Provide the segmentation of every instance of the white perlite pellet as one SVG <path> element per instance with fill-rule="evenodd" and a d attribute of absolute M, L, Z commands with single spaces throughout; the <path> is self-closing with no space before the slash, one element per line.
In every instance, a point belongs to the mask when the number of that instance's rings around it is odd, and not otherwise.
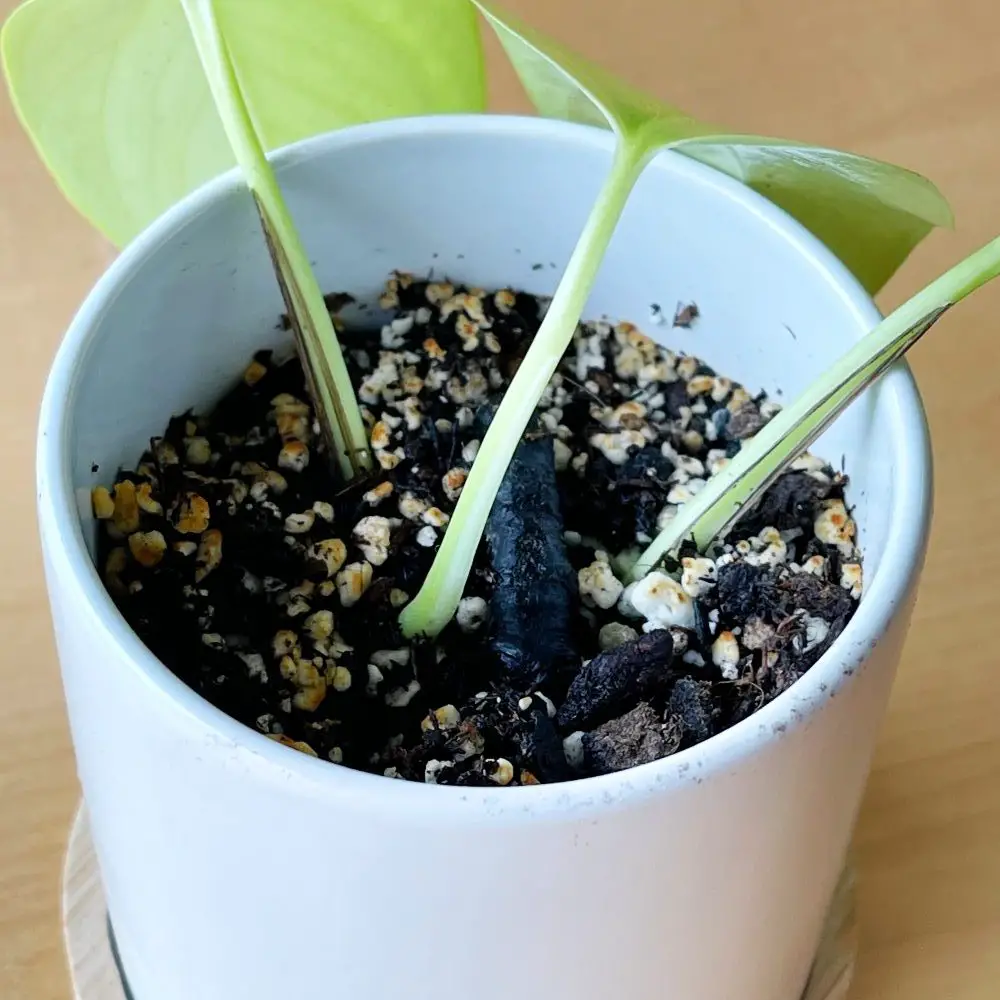
<path fill-rule="evenodd" d="M 724 679 L 732 681 L 737 679 L 739 675 L 738 667 L 740 654 L 738 641 L 731 631 L 722 631 L 712 644 L 712 661 L 720 670 Z"/>
<path fill-rule="evenodd" d="M 711 591 L 715 585 L 716 577 L 716 566 L 712 559 L 704 557 L 686 557 L 681 560 L 682 570 L 681 586 L 688 595 L 694 598 L 702 597 Z"/>
<path fill-rule="evenodd" d="M 622 596 L 650 626 L 665 628 L 676 626 L 693 628 L 695 623 L 694 604 L 678 582 L 661 572 L 655 571 L 627 588 Z"/>
<path fill-rule="evenodd" d="M 488 618 L 488 604 L 482 597 L 474 596 L 461 599 L 456 614 L 456 622 L 464 633 L 471 633 L 479 629 Z"/>
<path fill-rule="evenodd" d="M 578 585 L 580 596 L 585 605 L 598 607 L 605 610 L 614 606 L 624 589 L 623 584 L 617 578 L 608 562 L 599 559 L 578 571 Z"/>

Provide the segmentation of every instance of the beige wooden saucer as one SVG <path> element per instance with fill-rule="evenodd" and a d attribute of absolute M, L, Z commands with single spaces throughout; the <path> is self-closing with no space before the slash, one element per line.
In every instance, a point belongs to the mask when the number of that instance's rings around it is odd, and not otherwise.
<path fill-rule="evenodd" d="M 105 902 L 85 810 L 81 805 L 73 822 L 64 869 L 62 901 L 65 942 L 74 991 L 75 1000 L 131 1000 L 122 982 L 109 932 Z M 855 945 L 854 879 L 852 869 L 848 865 L 836 892 L 812 977 L 802 1000 L 845 1000 L 853 974 Z"/>
<path fill-rule="evenodd" d="M 93 847 L 85 808 L 81 804 L 72 824 L 63 873 L 62 906 L 64 937 L 75 1000 L 128 1000 L 118 969 L 109 933 L 104 895 Z"/>

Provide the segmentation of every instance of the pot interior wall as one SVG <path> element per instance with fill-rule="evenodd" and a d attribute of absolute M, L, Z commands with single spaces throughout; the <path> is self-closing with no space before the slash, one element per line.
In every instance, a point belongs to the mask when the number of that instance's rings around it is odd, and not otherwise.
<path fill-rule="evenodd" d="M 441 119 L 388 138 L 376 128 L 315 140 L 281 155 L 280 178 L 326 291 L 349 291 L 363 303 L 372 303 L 393 267 L 489 286 L 514 285 L 541 294 L 552 293 L 610 163 L 609 135 L 546 123 L 500 121 L 476 128 Z M 664 154 L 646 171 L 617 230 L 586 314 L 630 320 L 677 351 L 696 354 L 727 376 L 788 401 L 871 324 L 875 313 L 865 299 L 830 275 L 827 258 L 799 230 L 742 188 L 675 154 Z M 213 196 L 197 195 L 124 254 L 116 266 L 117 286 L 95 326 L 79 366 L 68 411 L 72 485 L 77 491 L 84 535 L 92 546 L 89 488 L 111 479 L 120 464 L 130 465 L 171 414 L 210 404 L 239 373 L 254 349 L 287 344 L 289 336 L 275 327 L 283 305 L 272 276 L 252 203 L 238 181 L 230 177 L 215 185 Z M 813 448 L 839 466 L 842 456 L 853 479 L 849 494 L 862 529 L 868 582 L 878 565 L 893 504 L 893 477 L 903 419 L 889 392 L 868 393 Z M 670 327 L 677 303 L 696 302 L 702 314 L 690 330 Z M 658 326 L 651 320 L 651 305 L 659 304 L 668 322 Z"/>

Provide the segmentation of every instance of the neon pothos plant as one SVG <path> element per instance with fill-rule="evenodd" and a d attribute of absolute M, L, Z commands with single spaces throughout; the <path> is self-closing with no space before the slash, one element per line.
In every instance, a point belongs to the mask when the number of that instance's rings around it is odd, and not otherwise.
<path fill-rule="evenodd" d="M 482 111 L 485 107 L 485 74 L 475 13 L 466 0 L 420 0 L 420 17 L 412 17 L 409 0 L 27 0 L 5 23 L 0 46 L 15 109 L 41 156 L 69 200 L 114 244 L 121 246 L 175 202 L 201 184 L 237 163 L 253 196 L 327 443 L 341 473 L 348 480 L 371 467 L 366 431 L 324 299 L 265 152 L 317 133 L 371 120 L 417 114 Z"/>
<path fill-rule="evenodd" d="M 4 66 L 19 116 L 64 193 L 107 236 L 120 245 L 193 187 L 237 162 L 254 196 L 318 411 L 345 479 L 369 468 L 367 440 L 329 315 L 265 151 L 312 134 L 362 121 L 413 114 L 484 110 L 484 66 L 474 13 L 477 7 L 497 34 L 540 114 L 614 130 L 617 141 L 609 175 L 568 263 L 544 322 L 489 428 L 424 587 L 400 616 L 405 633 L 434 635 L 452 619 L 498 488 L 538 400 L 572 338 L 609 242 L 635 183 L 656 152 L 669 147 L 731 175 L 788 211 L 838 255 L 872 294 L 879 290 L 931 228 L 952 223 L 949 208 L 932 183 L 909 171 L 857 155 L 764 137 L 734 134 L 701 122 L 624 84 L 586 60 L 479 0 L 179 0 L 29 0 L 7 21 L 2 40 Z M 800 398 L 770 422 L 649 547 L 632 571 L 635 579 L 687 536 L 704 548 L 865 387 L 893 363 L 948 306 L 995 275 L 1000 267 L 1000 246 L 991 243 L 891 315 Z"/>

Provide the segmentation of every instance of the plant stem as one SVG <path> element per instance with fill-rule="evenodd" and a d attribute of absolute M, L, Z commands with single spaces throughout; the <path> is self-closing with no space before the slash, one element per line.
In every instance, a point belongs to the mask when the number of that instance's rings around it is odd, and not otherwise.
<path fill-rule="evenodd" d="M 505 394 L 481 446 L 429 574 L 415 599 L 401 612 L 400 620 L 405 636 L 436 636 L 453 617 L 473 564 L 482 534 L 501 482 L 537 404 L 574 335 L 607 248 L 631 192 L 650 155 L 642 144 L 622 137 L 617 144 L 612 167 L 533 342 Z"/>
<path fill-rule="evenodd" d="M 365 427 L 336 334 L 320 288 L 247 107 L 230 54 L 219 27 L 212 0 L 181 0 L 226 135 L 256 204 L 261 223 L 328 448 L 344 478 L 349 481 L 372 465 Z"/>
<path fill-rule="evenodd" d="M 1000 274 L 1000 237 L 969 256 L 895 310 L 814 381 L 794 402 L 781 411 L 742 448 L 726 467 L 710 479 L 703 490 L 679 509 L 675 518 L 651 544 L 631 569 L 630 580 L 636 581 L 653 569 L 663 556 L 691 537 L 701 552 L 727 531 L 794 459 L 806 449 L 861 392 L 885 373 L 950 307 Z"/>

